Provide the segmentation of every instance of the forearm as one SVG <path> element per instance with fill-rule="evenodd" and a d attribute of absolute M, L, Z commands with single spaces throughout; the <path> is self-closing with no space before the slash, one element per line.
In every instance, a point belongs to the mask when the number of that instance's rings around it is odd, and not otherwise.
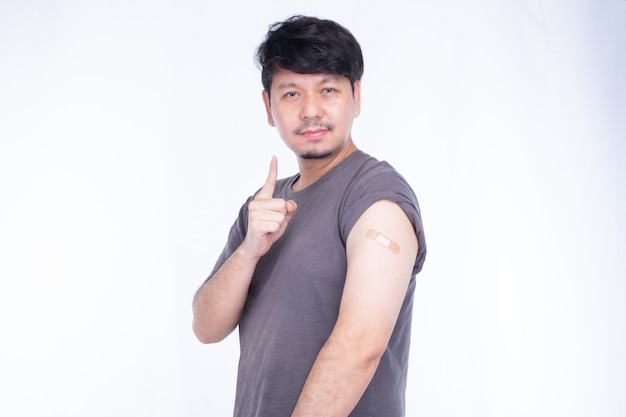
<path fill-rule="evenodd" d="M 375 349 L 363 348 L 363 343 L 354 343 L 336 340 L 331 336 L 320 352 L 310 372 L 293 413 L 291 417 L 311 417 L 315 416 L 334 417 L 344 417 L 349 415 L 360 399 L 371 380 L 378 366 L 380 359 L 379 353 Z"/>
<path fill-rule="evenodd" d="M 243 244 L 238 248 L 216 273 L 199 288 L 195 295 L 193 302 L 193 330 L 197 338 L 204 343 L 212 343 L 219 342 L 231 333 L 237 325 L 245 302 L 250 283 L 258 258 L 248 255 Z"/>

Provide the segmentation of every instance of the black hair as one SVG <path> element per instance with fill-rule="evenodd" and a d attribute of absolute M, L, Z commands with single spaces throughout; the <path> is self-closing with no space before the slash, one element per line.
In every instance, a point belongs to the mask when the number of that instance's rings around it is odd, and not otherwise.
<path fill-rule="evenodd" d="M 305 16 L 297 15 L 289 18 L 282 22 L 271 24 L 264 40 L 256 50 L 256 62 L 261 70 L 261 79 L 264 90 L 269 94 L 274 71 L 279 68 L 302 74 L 311 74 L 324 73 L 341 75 L 349 79 L 353 88 L 356 81 L 361 79 L 364 67 L 362 52 L 359 44 L 350 31 L 334 21 Z"/>

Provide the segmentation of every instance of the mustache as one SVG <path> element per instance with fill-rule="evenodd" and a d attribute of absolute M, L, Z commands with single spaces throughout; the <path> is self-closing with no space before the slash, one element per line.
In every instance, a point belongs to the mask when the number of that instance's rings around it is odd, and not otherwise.
<path fill-rule="evenodd" d="M 304 131 L 309 130 L 312 128 L 322 128 L 330 131 L 334 129 L 334 126 L 330 123 L 325 122 L 316 120 L 311 120 L 313 121 L 307 121 L 297 128 L 294 131 L 295 134 L 302 134 Z"/>

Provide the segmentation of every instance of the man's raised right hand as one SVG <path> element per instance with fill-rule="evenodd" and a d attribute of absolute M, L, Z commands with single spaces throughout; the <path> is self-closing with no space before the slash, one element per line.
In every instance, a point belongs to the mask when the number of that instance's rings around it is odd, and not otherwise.
<path fill-rule="evenodd" d="M 248 220 L 248 231 L 244 242 L 249 254 L 256 257 L 260 257 L 267 253 L 271 247 L 283 234 L 297 206 L 296 202 L 292 200 L 288 201 L 280 198 L 273 198 L 273 195 L 278 174 L 277 161 L 276 156 L 273 156 L 271 161 L 267 180 L 255 197 L 249 204 L 248 209 L 249 213 Z"/>

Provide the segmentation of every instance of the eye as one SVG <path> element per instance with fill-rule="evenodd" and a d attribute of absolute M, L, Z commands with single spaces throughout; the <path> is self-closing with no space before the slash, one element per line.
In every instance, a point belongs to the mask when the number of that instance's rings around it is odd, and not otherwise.
<path fill-rule="evenodd" d="M 297 92 L 293 91 L 290 91 L 285 94 L 285 97 L 289 97 L 290 98 L 295 97 L 297 96 Z"/>
<path fill-rule="evenodd" d="M 323 89 L 323 93 L 330 94 L 335 92 L 335 88 L 329 87 L 327 87 Z"/>

